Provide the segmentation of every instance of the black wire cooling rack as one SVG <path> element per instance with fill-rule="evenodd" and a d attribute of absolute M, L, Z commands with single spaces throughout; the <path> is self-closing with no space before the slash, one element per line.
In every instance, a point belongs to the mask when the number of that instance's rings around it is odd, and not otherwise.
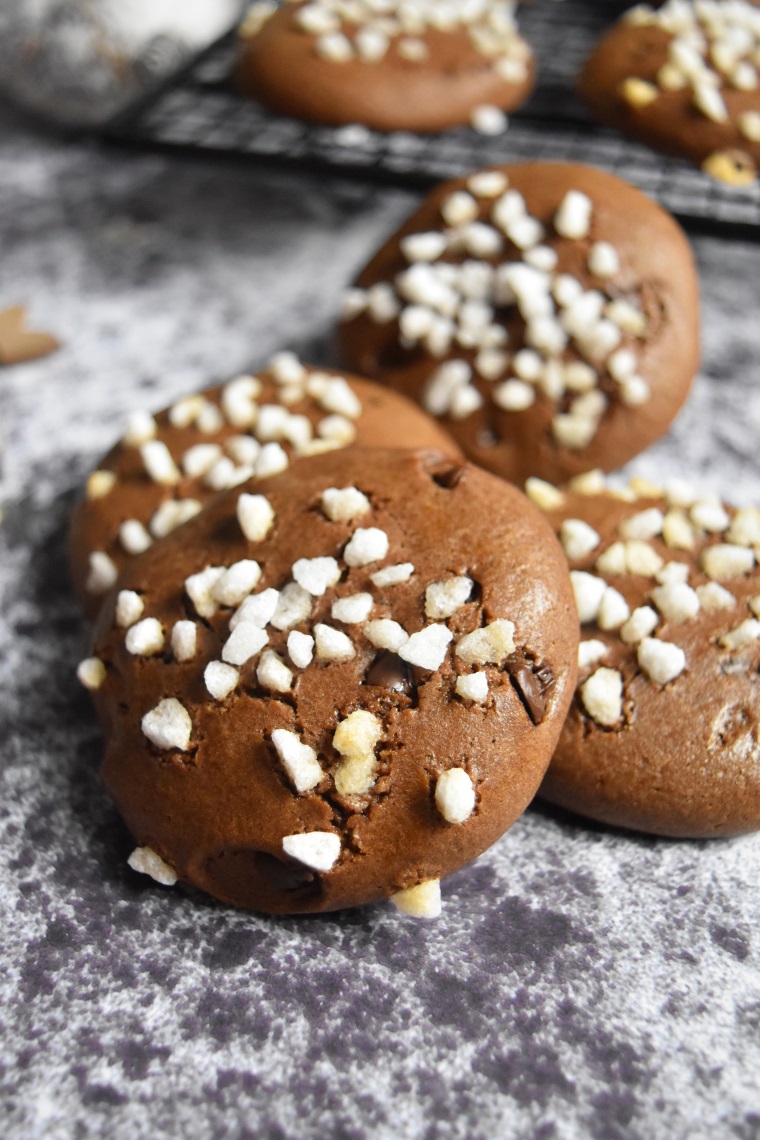
<path fill-rule="evenodd" d="M 230 39 L 217 46 L 171 87 L 137 110 L 113 123 L 106 134 L 114 141 L 221 153 L 337 170 L 369 179 L 421 184 L 459 175 L 478 166 L 536 159 L 584 162 L 610 171 L 638 186 L 683 220 L 721 227 L 747 227 L 760 241 L 760 182 L 741 188 L 726 187 L 684 161 L 664 157 L 594 123 L 574 93 L 574 80 L 598 36 L 630 5 L 611 0 L 534 0 L 520 8 L 520 28 L 536 53 L 538 80 L 533 97 L 511 117 L 508 131 L 497 137 L 482 136 L 468 126 L 437 134 L 381 133 L 359 126 L 319 127 L 273 114 L 237 93 L 230 80 L 237 46 Z"/>

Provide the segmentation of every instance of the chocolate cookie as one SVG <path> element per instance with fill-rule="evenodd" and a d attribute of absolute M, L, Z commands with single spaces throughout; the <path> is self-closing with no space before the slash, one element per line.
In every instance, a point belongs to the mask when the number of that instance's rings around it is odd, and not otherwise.
<path fill-rule="evenodd" d="M 97 703 L 107 739 L 104 782 L 139 845 L 133 863 L 165 880 L 180 877 L 226 902 L 266 912 L 319 912 L 396 896 L 400 906 L 417 914 L 435 912 L 439 879 L 486 850 L 522 812 L 540 783 L 571 699 L 575 678 L 578 630 L 564 556 L 546 521 L 520 492 L 486 473 L 436 452 L 352 451 L 309 459 L 264 482 L 248 483 L 217 498 L 194 519 L 131 561 L 100 612 L 92 656 L 78 670 Z"/>
<path fill-rule="evenodd" d="M 440 186 L 371 260 L 346 296 L 341 336 L 343 357 L 350 366 L 412 397 L 445 425 L 469 457 L 500 476 L 519 482 L 534 474 L 558 483 L 591 468 L 615 469 L 664 434 L 687 394 L 699 360 L 698 284 L 689 245 L 675 221 L 649 198 L 615 177 L 588 167 L 538 162 L 486 170 Z"/>
<path fill-rule="evenodd" d="M 221 491 L 253 477 L 262 478 L 286 468 L 292 459 L 350 446 L 399 447 L 434 447 L 458 456 L 458 450 L 441 429 L 411 403 L 361 379 L 303 366 L 291 352 L 275 355 L 267 371 L 255 376 L 245 376 L 183 399 L 154 416 L 139 412 L 131 417 L 125 437 L 104 458 L 87 480 L 84 498 L 74 512 L 70 536 L 70 559 L 74 586 L 89 616 L 96 615 L 102 598 L 128 560 L 196 514 L 207 501 Z"/>
<path fill-rule="evenodd" d="M 506 124 L 500 112 L 509 111 L 523 102 L 533 85 L 534 71 L 531 51 L 517 32 L 511 4 L 486 0 L 455 0 L 444 5 L 436 0 L 421 0 L 413 5 L 397 0 L 378 5 L 370 0 L 310 0 L 306 3 L 287 3 L 279 8 L 265 0 L 254 5 L 241 30 L 242 52 L 238 69 L 239 88 L 279 113 L 323 124 L 361 123 L 379 130 L 437 131 L 469 122 L 486 133 L 498 133 Z"/>
<path fill-rule="evenodd" d="M 635 6 L 601 39 L 579 77 L 579 92 L 597 118 L 659 150 L 686 157 L 717 178 L 734 186 L 752 183 L 760 166 L 760 11 L 755 5 L 737 0 L 726 3 L 700 3 L 693 0 L 670 0 L 656 11 L 648 5 Z"/>
<path fill-rule="evenodd" d="M 594 475 L 579 481 L 576 490 L 560 492 L 535 480 L 527 487 L 533 499 L 544 507 L 563 544 L 568 559 L 582 625 L 578 688 L 541 794 L 550 801 L 611 824 L 670 836 L 707 837 L 732 835 L 760 828 L 760 509 L 726 507 L 714 498 L 698 498 L 683 484 L 664 491 L 639 481 L 623 492 L 609 492 Z"/>

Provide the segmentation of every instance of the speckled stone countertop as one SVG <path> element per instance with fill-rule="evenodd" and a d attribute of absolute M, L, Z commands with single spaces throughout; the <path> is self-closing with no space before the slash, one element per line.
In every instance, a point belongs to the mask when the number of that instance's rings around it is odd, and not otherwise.
<path fill-rule="evenodd" d="M 322 918 L 272 919 L 238 913 L 185 891 L 161 889 L 126 868 L 131 842 L 98 784 L 100 732 L 73 670 L 86 648 L 86 631 L 66 582 L 65 532 L 74 490 L 95 458 L 118 436 L 128 410 L 159 407 L 178 395 L 256 365 L 283 346 L 323 360 L 342 285 L 415 202 L 407 192 L 187 159 L 134 154 L 48 138 L 6 113 L 0 115 L 0 307 L 24 302 L 34 325 L 57 333 L 65 347 L 48 359 L 0 371 L 4 442 L 0 568 L 0 744 L 2 759 L 0 875 L 0 1099 L 4 1138 L 250 1137 L 255 1140 L 573 1138 L 703 1138 L 760 1136 L 760 835 L 729 842 L 674 842 L 617 833 L 536 806 L 482 859 L 444 883 L 444 916 L 432 925 L 402 918 L 389 904 Z M 760 320 L 760 245 L 701 237 L 693 239 L 704 284 L 704 366 L 691 400 L 670 436 L 634 465 L 648 476 L 692 473 L 704 489 L 760 502 Z"/>

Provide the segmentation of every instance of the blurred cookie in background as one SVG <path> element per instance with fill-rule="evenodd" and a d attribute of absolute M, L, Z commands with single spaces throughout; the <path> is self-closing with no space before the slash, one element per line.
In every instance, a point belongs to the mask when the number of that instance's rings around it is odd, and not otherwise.
<path fill-rule="evenodd" d="M 263 373 L 238 377 L 227 383 L 187 396 L 154 416 L 147 412 L 132 413 L 123 439 L 112 448 L 88 477 L 83 496 L 74 513 L 69 537 L 73 585 L 88 615 L 95 616 L 105 594 L 129 560 L 194 516 L 214 496 L 253 477 L 262 478 L 286 469 L 292 461 L 347 447 L 431 447 L 456 456 L 461 454 L 442 428 L 412 403 L 379 386 L 360 379 L 303 365 L 291 352 L 277 353 Z"/>
<path fill-rule="evenodd" d="M 693 0 L 670 0 L 657 10 L 644 3 L 631 9 L 600 41 L 579 76 L 579 92 L 596 118 L 657 149 L 690 159 L 715 178 L 737 187 L 753 182 L 760 168 L 760 8 L 743 0 L 722 3 Z"/>
<path fill-rule="evenodd" d="M 345 298 L 340 340 L 345 366 L 378 380 L 415 400 L 448 430 L 468 457 L 500 476 L 520 483 L 533 474 L 558 483 L 591 468 L 616 469 L 664 434 L 688 394 L 699 360 L 698 281 L 689 242 L 673 218 L 643 193 L 612 175 L 581 165 L 534 162 L 487 169 L 439 186 L 361 271 Z"/>
<path fill-rule="evenodd" d="M 276 112 L 312 122 L 336 125 L 358 123 L 380 130 L 438 131 L 469 123 L 484 133 L 499 133 L 506 125 L 504 114 L 524 102 L 534 83 L 533 53 L 517 31 L 513 2 L 501 0 L 420 0 L 413 4 L 400 0 L 377 3 L 372 0 L 316 0 L 278 5 L 263 0 L 252 7 L 241 29 L 241 54 L 237 74 L 239 88 Z"/>

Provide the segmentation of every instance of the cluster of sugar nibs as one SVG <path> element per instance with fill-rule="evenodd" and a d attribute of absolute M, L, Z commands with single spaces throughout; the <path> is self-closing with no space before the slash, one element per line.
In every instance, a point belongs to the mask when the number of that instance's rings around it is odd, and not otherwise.
<path fill-rule="evenodd" d="M 656 102 L 662 92 L 689 89 L 693 106 L 705 117 L 719 124 L 730 122 L 730 115 L 721 91 L 727 89 L 745 92 L 758 90 L 760 65 L 760 9 L 743 0 L 670 0 L 656 11 L 648 5 L 637 6 L 626 15 L 626 22 L 634 26 L 655 26 L 669 34 L 668 58 L 657 74 L 655 84 L 632 75 L 623 82 L 621 92 L 626 101 L 637 108 Z M 745 110 L 738 115 L 736 125 L 741 135 L 751 142 L 760 142 L 760 110 Z"/>
<path fill-rule="evenodd" d="M 675 627 L 695 619 L 701 611 L 712 613 L 723 611 L 732 615 L 731 626 L 718 639 L 718 646 L 731 652 L 760 641 L 760 593 L 747 601 L 748 614 L 737 624 L 735 611 L 740 602 L 723 583 L 752 573 L 760 561 L 760 510 L 742 507 L 731 515 L 716 498 L 700 498 L 681 483 L 662 489 L 640 480 L 616 494 L 629 501 L 655 497 L 665 499 L 664 509 L 650 505 L 622 520 L 617 527 L 618 537 L 595 556 L 594 572 L 570 570 L 581 624 L 595 623 L 603 632 L 616 632 L 623 644 L 635 650 L 639 667 L 655 684 L 664 686 L 677 679 L 688 666 L 683 649 L 656 634 L 661 621 Z M 619 725 L 623 712 L 624 685 L 620 671 L 601 665 L 580 687 L 580 698 L 588 714 L 603 727 Z M 602 542 L 599 534 L 582 519 L 568 518 L 561 525 L 560 538 L 570 565 L 593 556 Z M 631 610 L 622 594 L 607 580 L 629 574 L 653 580 L 644 605 Z M 537 504 L 548 510 L 560 509 L 566 496 L 549 485 L 533 479 L 526 489 Z M 609 647 L 598 638 L 581 641 L 578 663 L 583 671 L 603 661 Z M 703 547 L 694 562 L 664 559 L 651 543 L 654 538 L 675 552 L 687 553 Z M 605 479 L 594 473 L 575 481 L 575 489 L 595 494 L 604 489 Z M 689 584 L 690 576 L 708 579 L 695 586 Z"/>
<path fill-rule="evenodd" d="M 429 47 L 424 37 L 431 30 L 452 33 L 466 28 L 472 46 L 491 66 L 499 77 L 510 83 L 523 83 L 527 77 L 529 50 L 517 32 L 513 0 L 312 0 L 297 7 L 292 18 L 298 28 L 314 38 L 314 49 L 318 56 L 331 62 L 342 63 L 357 60 L 371 64 L 383 60 L 390 52 L 414 65 L 423 63 L 429 58 Z M 252 8 L 242 30 L 244 36 L 254 36 L 274 13 L 277 6 L 265 0 Z"/>
<path fill-rule="evenodd" d="M 239 687 L 242 667 L 255 662 L 257 683 L 264 692 L 275 695 L 291 692 L 297 670 L 306 670 L 314 661 L 329 665 L 353 659 L 361 637 L 380 650 L 390 650 L 413 667 L 433 673 L 443 665 L 452 642 L 458 670 L 454 691 L 461 700 L 481 705 L 489 696 L 488 666 L 501 666 L 515 649 L 513 622 L 499 618 L 456 639 L 446 624 L 471 598 L 475 582 L 465 575 L 451 575 L 428 584 L 421 599 L 427 621 L 423 628 L 411 635 L 392 617 L 371 618 L 376 599 L 368 590 L 334 599 L 329 610 L 334 624 L 312 621 L 314 604 L 341 580 L 346 569 L 368 568 L 387 559 L 390 545 L 386 532 L 374 526 L 356 526 L 338 558 L 329 555 L 295 560 L 291 578 L 280 590 L 270 587 L 254 593 L 262 572 L 257 561 L 245 558 L 227 566 L 209 566 L 185 579 L 185 591 L 199 618 L 207 621 L 223 609 L 229 610 L 229 633 L 219 660 L 208 662 L 203 673 L 210 699 L 222 702 Z M 295 793 L 303 794 L 330 782 L 340 796 L 361 796 L 370 793 L 378 777 L 377 749 L 385 733 L 382 720 L 367 710 L 355 710 L 339 721 L 331 742 L 339 761 L 330 773 L 323 768 L 316 751 L 294 731 L 282 729 L 272 732 L 272 743 Z M 175 622 L 167 645 L 167 632 L 157 618 L 145 614 L 144 599 L 134 590 L 121 590 L 116 601 L 115 623 L 123 631 L 127 652 L 137 656 L 153 656 L 169 652 L 176 663 L 191 662 L 198 652 L 198 623 L 186 619 Z M 190 750 L 193 726 L 189 712 L 176 697 L 166 697 L 142 717 L 142 732 L 158 749 Z M 451 824 L 463 824 L 476 808 L 476 793 L 471 777 L 463 768 L 454 767 L 439 774 L 433 796 L 442 819 Z M 326 488 L 321 497 L 321 510 L 329 522 L 371 521 L 372 503 L 359 488 Z M 316 870 L 329 870 L 340 854 L 340 840 L 331 833 L 309 833 L 315 852 L 306 844 L 307 836 L 285 838 L 284 851 Z M 266 496 L 242 492 L 237 501 L 237 518 L 247 540 L 263 541 L 275 523 L 275 513 Z M 389 563 L 369 572 L 369 582 L 383 591 L 411 580 L 416 570 L 412 563 Z M 80 680 L 91 689 L 98 689 L 107 676 L 104 664 L 95 657 L 80 665 Z M 268 647 L 269 628 L 286 636 L 287 657 Z"/>
<path fill-rule="evenodd" d="M 201 394 L 192 395 L 172 405 L 167 416 L 172 428 L 193 428 L 203 435 L 213 436 L 230 426 L 241 432 L 222 441 L 196 442 L 175 458 L 160 436 L 160 428 L 153 416 L 144 412 L 133 413 L 122 441 L 125 447 L 138 448 L 146 473 L 155 484 L 175 489 L 184 479 L 194 481 L 215 492 L 232 488 L 252 477 L 265 478 L 288 468 L 290 452 L 301 458 L 350 445 L 356 438 L 356 421 L 362 413 L 362 403 L 345 378 L 306 368 L 293 353 L 281 352 L 270 361 L 268 374 L 276 384 L 277 402 L 259 402 L 264 385 L 258 377 L 247 375 L 236 378 L 223 387 L 218 404 Z M 122 521 L 118 534 L 120 546 L 129 556 L 141 553 L 203 509 L 198 498 L 172 498 L 162 503 L 147 523 L 135 518 Z M 113 559 L 102 550 L 90 553 L 86 589 L 91 593 L 102 594 L 112 587 L 119 572 Z M 104 498 L 115 488 L 117 477 L 112 471 L 99 470 L 90 474 L 85 491 L 89 500 Z M 324 414 L 314 428 L 308 416 L 291 412 L 291 407 L 307 398 Z"/>
<path fill-rule="evenodd" d="M 449 194 L 441 203 L 443 229 L 411 234 L 401 240 L 401 251 L 409 264 L 391 283 L 380 282 L 367 289 L 351 289 L 344 300 L 345 321 L 364 313 L 379 325 L 397 320 L 402 347 L 423 350 L 431 357 L 449 357 L 430 378 L 422 400 L 431 415 L 464 419 L 480 409 L 488 398 L 503 411 L 516 412 L 529 408 L 540 395 L 560 405 L 552 421 L 552 432 L 559 445 L 579 450 L 591 443 L 610 400 L 599 381 L 605 372 L 615 397 L 632 408 L 648 401 L 650 393 L 646 380 L 639 375 L 636 341 L 646 336 L 648 321 L 642 309 L 628 299 L 616 298 L 610 285 L 622 266 L 617 247 L 601 239 L 588 244 L 587 267 L 596 284 L 588 290 L 575 275 L 558 271 L 558 255 L 543 224 L 529 214 L 523 195 L 509 185 L 503 171 L 482 171 L 468 178 L 466 186 Z M 555 238 L 587 243 L 593 224 L 593 203 L 587 195 L 572 189 L 565 194 L 551 222 Z M 510 346 L 503 311 L 516 309 L 525 325 L 521 345 Z M 481 220 L 484 200 L 489 204 L 486 221 Z M 511 258 L 494 265 L 502 255 Z"/>

